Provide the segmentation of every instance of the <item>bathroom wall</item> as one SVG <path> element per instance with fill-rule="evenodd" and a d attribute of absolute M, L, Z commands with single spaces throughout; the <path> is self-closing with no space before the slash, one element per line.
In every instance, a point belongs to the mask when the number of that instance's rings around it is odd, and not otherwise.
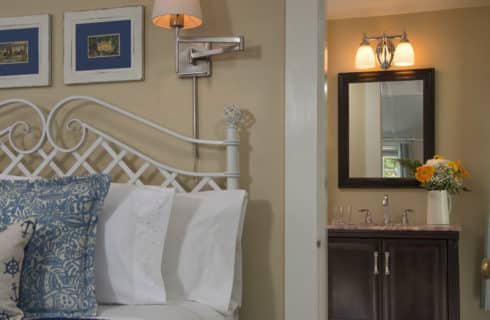
<path fill-rule="evenodd" d="M 328 138 L 328 183 L 329 213 L 335 205 L 350 204 L 356 209 L 363 207 L 370 208 L 375 214 L 375 222 L 382 222 L 381 201 L 385 192 L 391 196 L 395 222 L 400 220 L 402 210 L 406 208 L 416 209 L 410 223 L 425 224 L 426 191 L 416 189 L 388 190 L 364 189 L 360 190 L 337 189 L 337 158 L 337 102 L 337 73 L 355 71 L 354 59 L 363 31 L 369 34 L 396 33 L 406 30 L 415 50 L 416 68 L 431 67 L 436 68 L 436 151 L 452 159 L 460 159 L 473 174 L 467 183 L 473 192 L 454 197 L 455 208 L 451 217 L 451 222 L 462 226 L 460 247 L 462 320 L 479 320 L 488 319 L 490 315 L 479 309 L 480 280 L 478 270 L 483 251 L 484 223 L 489 212 L 490 196 L 490 171 L 487 166 L 490 155 L 490 102 L 488 91 L 490 84 L 489 42 L 490 22 L 490 6 L 477 8 L 452 10 L 436 12 L 377 17 L 334 20 L 328 22 L 329 65 L 328 70 L 328 115 L 329 119 Z"/>
<path fill-rule="evenodd" d="M 351 117 L 349 119 L 349 131 L 352 138 L 350 143 L 352 156 L 350 160 L 350 173 L 354 176 L 366 176 L 366 146 L 365 135 L 366 129 L 366 112 L 365 108 L 366 94 L 364 86 L 353 86 L 352 85 L 349 104 L 354 104 L 361 107 L 350 110 Z"/>
<path fill-rule="evenodd" d="M 241 186 L 249 191 L 249 203 L 244 232 L 244 304 L 240 320 L 265 319 L 272 320 L 283 319 L 283 281 L 284 149 L 284 0 L 201 0 L 205 22 L 201 28 L 185 32 L 189 35 L 245 35 L 247 50 L 243 53 L 220 57 L 214 60 L 213 78 L 199 80 L 200 120 L 201 137 L 212 139 L 224 138 L 223 107 L 228 104 L 238 103 L 247 114 L 241 134 L 242 142 L 240 158 L 242 175 Z M 45 88 L 0 89 L 0 100 L 11 98 L 27 98 L 38 104 L 47 111 L 59 100 L 70 95 L 91 95 L 120 106 L 138 115 L 187 135 L 191 135 L 191 81 L 178 79 L 174 70 L 174 35 L 172 31 L 155 27 L 150 23 L 152 0 L 147 0 L 23 0 L 12 2 L 2 1 L 0 16 L 19 16 L 52 13 L 52 56 L 53 86 Z M 63 84 L 63 11 L 116 7 L 130 5 L 145 5 L 145 81 L 67 86 Z M 192 169 L 192 148 L 186 144 L 180 143 L 105 111 L 89 106 L 79 112 L 87 119 L 153 157 L 183 169 Z M 224 169 L 224 153 L 211 149 L 202 149 L 201 169 Z M 30 114 L 22 111 L 14 112 L 0 110 L 0 127 L 4 127 L 10 117 L 26 117 Z"/>
<path fill-rule="evenodd" d="M 375 83 L 362 83 L 350 85 L 349 105 L 357 107 L 349 109 L 349 134 L 352 138 L 349 147 L 351 155 L 349 161 L 349 172 L 352 177 L 378 177 L 382 174 L 381 169 L 382 158 L 381 145 L 382 141 L 381 122 L 381 100 L 379 84 Z"/>

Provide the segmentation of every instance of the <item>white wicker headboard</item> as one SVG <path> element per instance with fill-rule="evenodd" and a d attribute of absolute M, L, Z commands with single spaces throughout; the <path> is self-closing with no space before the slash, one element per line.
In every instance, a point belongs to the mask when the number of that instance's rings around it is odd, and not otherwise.
<path fill-rule="evenodd" d="M 125 174 L 130 184 L 143 184 L 140 179 L 147 170 L 153 170 L 163 178 L 162 186 L 176 188 L 178 192 L 199 192 L 207 189 L 220 190 L 219 179 L 226 179 L 226 189 L 237 189 L 240 172 L 238 164 L 239 143 L 238 126 L 241 115 L 238 106 L 233 105 L 225 108 L 226 140 L 204 140 L 190 138 L 156 124 L 106 102 L 87 96 L 74 96 L 64 99 L 56 104 L 46 118 L 41 109 L 30 101 L 19 99 L 13 99 L 0 102 L 0 110 L 9 107 L 18 108 L 22 106 L 31 108 L 36 114 L 40 122 L 39 138 L 32 147 L 26 148 L 20 147 L 16 142 L 20 138 L 27 136 L 31 133 L 32 124 L 23 119 L 15 121 L 5 129 L 0 129 L 0 173 L 9 174 L 16 171 L 25 176 L 37 176 L 49 169 L 51 176 L 70 176 L 82 171 L 89 174 L 98 173 L 110 174 L 116 170 Z M 101 130 L 78 118 L 69 118 L 64 122 L 66 130 L 80 130 L 78 142 L 73 147 L 67 148 L 58 143 L 54 133 L 55 125 L 55 119 L 61 110 L 71 102 L 88 102 L 133 120 L 153 129 L 185 142 L 192 144 L 217 146 L 226 149 L 226 170 L 222 172 L 199 172 L 183 170 L 171 167 L 156 160 L 135 149 Z M 109 159 L 101 170 L 94 168 L 92 157 L 96 151 L 103 152 L 105 157 Z M 190 189 L 179 183 L 179 177 L 193 177 L 197 180 Z M 128 164 L 126 160 L 129 155 L 137 159 L 138 167 Z M 72 157 L 69 167 L 64 170 L 60 161 L 67 163 L 66 157 Z M 32 160 L 33 157 L 38 158 L 37 162 Z"/>

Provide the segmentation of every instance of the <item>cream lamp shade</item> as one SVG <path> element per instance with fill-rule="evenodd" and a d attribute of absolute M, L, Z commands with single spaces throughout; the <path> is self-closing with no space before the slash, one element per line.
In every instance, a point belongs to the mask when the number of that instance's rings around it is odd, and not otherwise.
<path fill-rule="evenodd" d="M 199 27 L 202 23 L 202 13 L 200 4 L 200 0 L 155 0 L 154 3 L 152 17 L 153 24 L 157 26 L 166 28 L 179 27 L 183 29 L 189 29 Z"/>
<path fill-rule="evenodd" d="M 395 51 L 394 56 L 394 60 L 393 62 L 395 66 L 410 66 L 414 65 L 414 50 L 411 44 L 407 41 L 403 41 L 398 44 Z"/>
<path fill-rule="evenodd" d="M 373 48 L 368 44 L 361 44 L 361 45 L 358 49 L 356 54 L 355 59 L 356 68 L 363 69 L 367 69 L 376 67 L 375 66 L 375 56 Z"/>

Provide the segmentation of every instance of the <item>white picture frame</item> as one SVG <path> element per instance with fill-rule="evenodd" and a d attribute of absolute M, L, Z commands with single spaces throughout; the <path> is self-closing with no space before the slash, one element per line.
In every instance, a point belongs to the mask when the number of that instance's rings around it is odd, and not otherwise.
<path fill-rule="evenodd" d="M 50 64 L 51 56 L 51 20 L 50 15 L 32 15 L 34 16 L 11 17 L 0 18 L 0 33 L 5 34 L 10 33 L 15 36 L 15 32 L 24 32 L 32 29 L 37 36 L 37 41 L 35 41 L 36 52 L 30 52 L 34 49 L 28 41 L 20 41 L 26 44 L 28 49 L 27 60 L 20 63 L 10 62 L 3 63 L 0 60 L 0 88 L 32 87 L 49 86 L 51 83 L 51 68 Z M 31 64 L 38 70 L 33 71 L 29 71 L 19 74 L 12 74 L 11 72 L 4 70 L 4 66 L 8 66 L 11 70 Z M 0 45 L 11 45 L 18 40 L 10 40 L 6 42 L 0 38 Z M 31 59 L 33 56 L 38 58 Z"/>
<path fill-rule="evenodd" d="M 64 83 L 69 84 L 97 83 L 106 82 L 131 81 L 143 80 L 144 67 L 143 64 L 143 26 L 144 6 L 133 6 L 129 7 L 83 11 L 64 12 Z M 130 52 L 130 65 L 122 67 L 99 68 L 88 70 L 81 70 L 80 55 L 80 47 L 84 45 L 79 33 L 79 38 L 77 41 L 77 26 L 89 26 L 92 24 L 99 24 L 121 22 L 125 22 L 130 21 L 131 30 L 129 35 L 131 42 L 130 49 L 124 48 L 125 52 Z M 122 41 L 118 39 L 119 50 L 122 50 Z M 77 49 L 79 55 L 77 61 Z M 86 55 L 90 56 L 89 50 Z"/>

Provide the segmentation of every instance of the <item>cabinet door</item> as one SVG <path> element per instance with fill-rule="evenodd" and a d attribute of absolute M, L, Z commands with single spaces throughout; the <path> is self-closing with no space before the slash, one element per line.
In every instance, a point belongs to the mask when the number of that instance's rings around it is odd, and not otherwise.
<path fill-rule="evenodd" d="M 336 320 L 376 320 L 380 319 L 379 313 L 380 307 L 380 285 L 381 259 L 381 244 L 380 240 L 358 239 L 330 238 L 328 246 L 328 297 L 329 319 Z M 378 255 L 377 259 L 374 258 Z"/>
<path fill-rule="evenodd" d="M 383 310 L 384 320 L 447 320 L 447 253 L 445 240 L 407 240 L 383 240 Z"/>

